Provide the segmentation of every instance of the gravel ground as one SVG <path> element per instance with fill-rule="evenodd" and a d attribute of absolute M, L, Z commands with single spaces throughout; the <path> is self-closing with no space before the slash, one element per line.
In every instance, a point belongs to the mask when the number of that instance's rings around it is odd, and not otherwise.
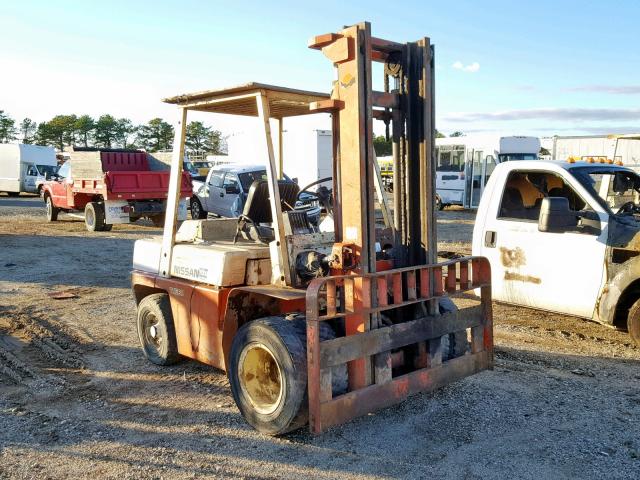
<path fill-rule="evenodd" d="M 80 220 L 63 215 L 58 223 L 45 224 L 39 199 L 0 197 L 0 478 L 346 478 L 499 478 L 640 478 L 640 350 L 631 345 L 626 334 L 574 318 L 502 305 L 494 305 L 497 367 L 429 394 L 414 396 L 402 404 L 356 420 L 315 438 L 303 430 L 282 438 L 265 437 L 250 429 L 236 410 L 224 373 L 188 360 L 166 369 L 147 363 L 138 348 L 134 322 L 135 308 L 128 288 L 133 240 L 161 232 L 148 225 L 115 226 L 111 232 L 89 234 Z M 439 215 L 440 250 L 469 251 L 473 213 L 446 210 Z M 72 291 L 76 298 L 55 301 L 48 294 L 62 290 Z"/>

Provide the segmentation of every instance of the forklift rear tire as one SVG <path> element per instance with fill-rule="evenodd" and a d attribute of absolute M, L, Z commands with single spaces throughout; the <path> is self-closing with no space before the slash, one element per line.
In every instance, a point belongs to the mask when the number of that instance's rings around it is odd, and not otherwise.
<path fill-rule="evenodd" d="M 628 332 L 636 345 L 640 346 L 640 298 L 632 306 L 629 311 L 627 321 L 627 326 Z"/>
<path fill-rule="evenodd" d="M 233 397 L 244 419 L 257 430 L 268 435 L 281 435 L 304 426 L 308 420 L 306 325 L 305 318 L 301 316 L 292 321 L 281 317 L 268 317 L 252 321 L 242 326 L 235 335 L 231 348 L 229 378 Z M 341 366 L 332 379 L 334 394 L 345 392 L 347 379 L 346 366 Z M 325 324 L 330 333 L 321 331 L 321 337 L 336 337 L 331 327 Z"/>
<path fill-rule="evenodd" d="M 47 221 L 51 222 L 56 221 L 59 213 L 59 209 L 54 206 L 50 195 L 47 195 L 45 199 L 46 211 L 46 215 Z"/>
<path fill-rule="evenodd" d="M 85 225 L 88 231 L 104 231 L 111 230 L 111 225 L 107 226 L 105 222 L 105 213 L 103 204 L 98 202 L 90 202 L 86 204 L 84 213 L 85 219 Z"/>
<path fill-rule="evenodd" d="M 154 364 L 165 366 L 175 364 L 179 359 L 175 331 L 169 298 L 166 293 L 156 293 L 145 297 L 139 304 L 137 310 L 137 327 L 139 338 L 145 357 Z"/>

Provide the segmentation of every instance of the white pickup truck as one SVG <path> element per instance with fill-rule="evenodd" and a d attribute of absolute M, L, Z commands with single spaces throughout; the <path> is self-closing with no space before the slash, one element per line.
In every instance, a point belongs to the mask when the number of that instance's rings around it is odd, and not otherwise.
<path fill-rule="evenodd" d="M 473 235 L 473 254 L 487 257 L 491 262 L 493 298 L 498 301 L 587 318 L 608 325 L 627 330 L 635 342 L 640 346 L 640 177 L 630 169 L 608 163 L 564 162 L 535 160 L 503 163 L 498 165 L 488 181 L 479 205 Z"/>

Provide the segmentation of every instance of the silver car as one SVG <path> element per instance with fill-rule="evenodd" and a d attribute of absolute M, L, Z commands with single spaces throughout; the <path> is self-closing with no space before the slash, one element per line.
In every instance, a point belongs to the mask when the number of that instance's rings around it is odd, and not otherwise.
<path fill-rule="evenodd" d="M 249 189 L 255 180 L 267 180 L 266 168 L 262 165 L 248 165 L 227 164 L 214 167 L 210 170 L 204 182 L 193 181 L 193 187 L 194 193 L 191 199 L 191 218 L 196 219 L 206 218 L 209 213 L 223 217 L 238 217 L 242 212 Z M 304 192 L 300 201 L 296 203 L 295 209 L 306 210 L 312 223 L 317 224 L 320 216 L 320 208 L 316 206 L 304 205 Z M 285 180 L 294 181 L 288 178 L 285 174 Z"/>

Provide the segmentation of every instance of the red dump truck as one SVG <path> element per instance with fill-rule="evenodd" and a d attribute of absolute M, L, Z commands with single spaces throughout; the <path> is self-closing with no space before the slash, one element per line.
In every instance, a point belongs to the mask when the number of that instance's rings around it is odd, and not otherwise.
<path fill-rule="evenodd" d="M 46 205 L 47 221 L 56 221 L 60 212 L 84 211 L 85 223 L 88 231 L 110 231 L 113 224 L 129 223 L 142 218 L 151 219 L 156 226 L 162 226 L 164 222 L 170 172 L 166 170 L 151 170 L 148 153 L 142 151 L 108 150 L 91 150 L 73 151 L 69 160 L 61 166 L 56 176 L 43 185 L 43 199 Z M 191 180 L 187 172 L 183 172 L 181 183 L 181 217 L 186 218 L 186 198 L 191 196 L 192 190 Z"/>

